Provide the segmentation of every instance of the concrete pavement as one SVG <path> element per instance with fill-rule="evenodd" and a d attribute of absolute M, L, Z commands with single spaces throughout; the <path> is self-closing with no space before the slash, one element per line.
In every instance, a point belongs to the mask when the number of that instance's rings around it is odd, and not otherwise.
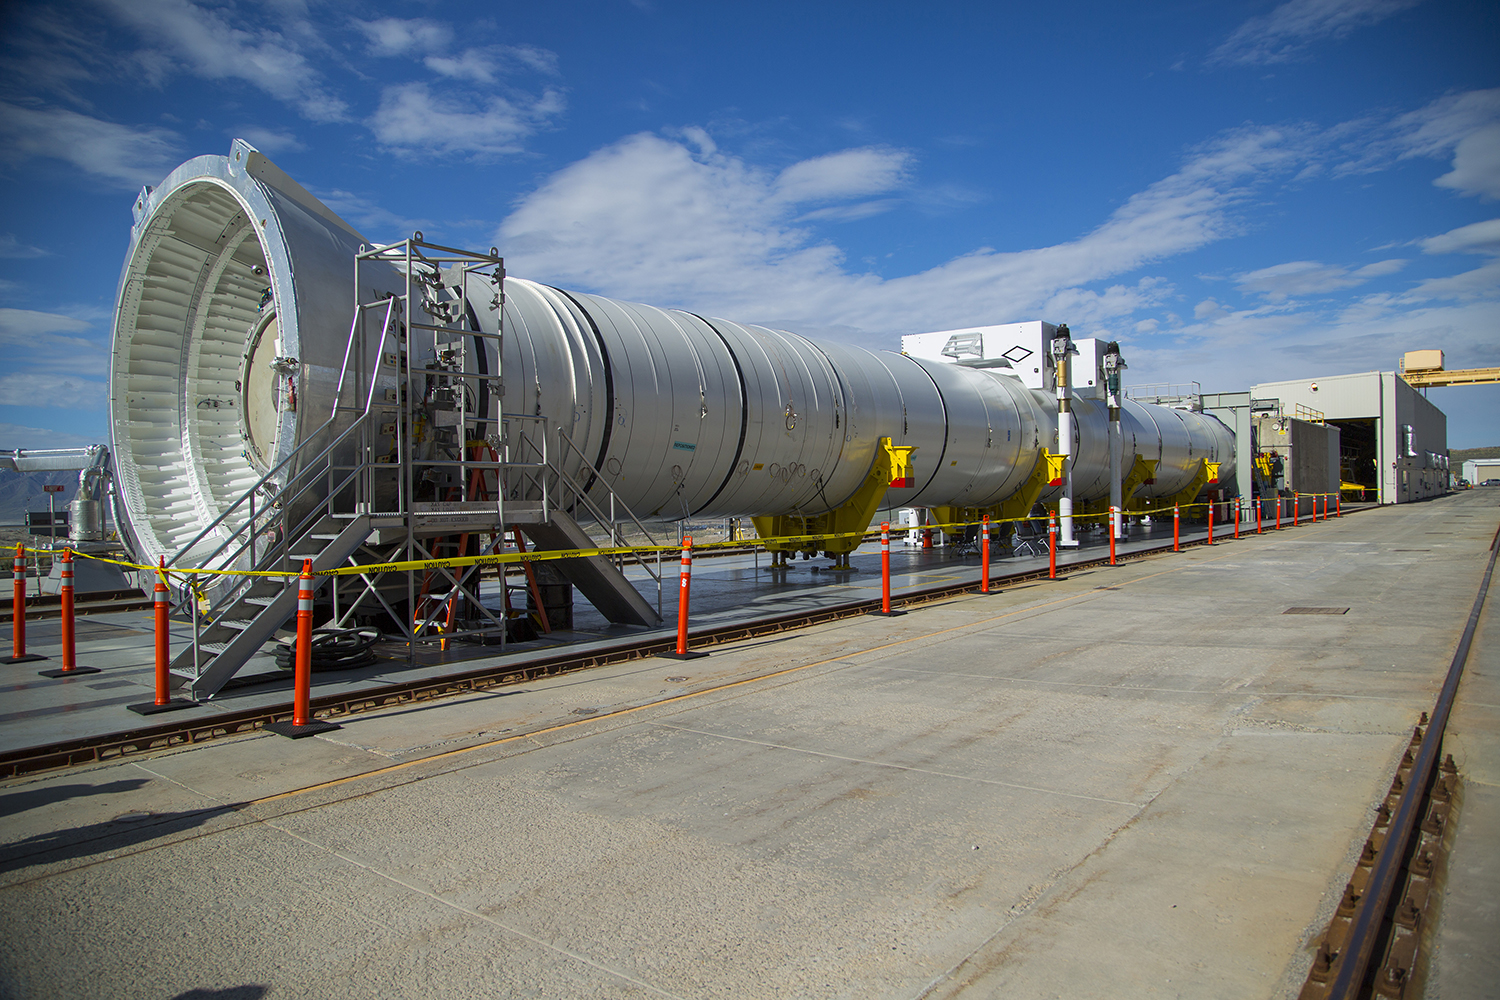
<path fill-rule="evenodd" d="M 858 619 L 723 647 L 694 662 L 647 660 L 352 720 L 342 731 L 298 742 L 258 735 L 0 785 L 0 991 L 9 996 L 232 996 L 299 997 L 1293 997 L 1419 712 L 1430 707 L 1475 591 L 1500 509 L 1484 490 L 1301 529 L 930 605 L 898 619 Z M 1496 743 L 1472 736 L 1472 773 L 1498 767 Z M 1284 615 L 1304 606 L 1349 608 L 1346 614 Z M 1492 672 L 1494 645 L 1473 654 Z"/>

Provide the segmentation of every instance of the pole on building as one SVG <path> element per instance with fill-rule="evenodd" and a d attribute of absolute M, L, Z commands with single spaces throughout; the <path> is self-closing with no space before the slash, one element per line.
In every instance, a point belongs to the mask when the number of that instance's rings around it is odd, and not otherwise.
<path fill-rule="evenodd" d="M 1123 437 L 1121 425 L 1121 372 L 1128 367 L 1121 356 L 1118 343 L 1111 341 L 1104 346 L 1103 360 L 1108 416 L 1110 472 L 1110 499 L 1111 511 L 1108 529 L 1112 538 L 1123 538 L 1123 520 L 1121 513 L 1123 506 Z"/>
<path fill-rule="evenodd" d="M 1075 547 L 1079 544 L 1074 535 L 1073 512 L 1073 449 L 1074 415 L 1072 411 L 1070 356 L 1079 353 L 1072 342 L 1068 325 L 1062 324 L 1056 328 L 1050 346 L 1056 382 L 1056 393 L 1058 405 L 1058 453 L 1063 459 L 1065 482 L 1063 495 L 1059 499 L 1058 512 L 1060 516 L 1062 536 L 1060 544 L 1066 547 Z"/>

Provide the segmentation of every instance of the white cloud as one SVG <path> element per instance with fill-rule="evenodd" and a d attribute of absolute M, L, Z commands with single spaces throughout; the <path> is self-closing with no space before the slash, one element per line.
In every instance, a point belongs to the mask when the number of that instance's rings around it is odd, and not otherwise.
<path fill-rule="evenodd" d="M 31 379 L 32 394 L 39 396 L 37 385 L 52 386 L 59 375 L 104 375 L 107 371 L 108 352 L 93 323 L 84 318 L 25 309 L 0 308 L 0 362 L 12 387 L 11 401 L 20 405 L 52 405 L 48 403 L 35 404 L 18 394 L 26 379 Z M 83 311 L 87 315 L 98 315 L 100 310 L 90 308 Z"/>
<path fill-rule="evenodd" d="M 564 104 L 561 94 L 551 90 L 517 104 L 498 96 L 470 99 L 435 93 L 424 83 L 410 83 L 386 88 L 376 113 L 368 122 L 377 139 L 387 147 L 414 156 L 438 154 L 469 153 L 484 157 L 520 153 L 524 140 L 561 113 Z"/>
<path fill-rule="evenodd" d="M 322 76 L 302 51 L 305 46 L 321 46 L 310 24 L 303 19 L 293 19 L 284 33 L 264 27 L 268 12 L 257 7 L 254 17 L 242 27 L 231 22 L 229 8 L 206 9 L 183 0 L 100 0 L 117 18 L 136 29 L 149 46 L 137 58 L 148 73 L 163 74 L 179 67 L 206 79 L 239 79 L 275 98 L 298 107 L 305 117 L 321 122 L 346 120 L 347 106 L 323 87 Z"/>
<path fill-rule="evenodd" d="M 558 56 L 551 51 L 530 45 L 470 47 L 454 53 L 452 29 L 446 24 L 423 18 L 410 19 L 384 18 L 373 21 L 355 21 L 356 26 L 366 35 L 369 42 L 368 54 L 379 57 L 422 55 L 425 66 L 434 72 L 453 79 L 482 83 L 494 83 L 500 74 L 518 69 L 525 69 L 549 75 L 557 74 Z"/>
<path fill-rule="evenodd" d="M 802 162 L 773 175 L 684 132 L 695 147 L 647 134 L 626 137 L 555 173 L 502 223 L 496 241 L 511 260 L 512 272 L 661 304 L 679 304 L 737 318 L 810 328 L 841 327 L 888 334 L 1046 315 L 1072 322 L 1103 321 L 1162 301 L 1171 289 L 1151 277 L 1098 290 L 1085 287 L 1236 233 L 1233 208 L 1260 177 L 1297 163 L 1305 137 L 1295 131 L 1246 128 L 1197 149 L 1180 171 L 1135 194 L 1092 232 L 1054 246 L 1006 252 L 984 246 L 922 273 L 887 279 L 849 271 L 839 248 L 819 240 L 789 199 L 852 197 L 904 183 L 908 154 L 886 150 L 854 149 Z"/>
<path fill-rule="evenodd" d="M 17 424 L 0 422 L 0 448 L 10 449 L 19 448 L 59 448 L 80 447 L 103 442 L 108 439 L 102 433 L 97 436 L 84 436 L 48 428 L 39 428 Z"/>
<path fill-rule="evenodd" d="M 1400 297 L 1401 302 L 1424 302 L 1434 300 L 1457 300 L 1500 299 L 1500 260 L 1492 260 L 1476 269 L 1450 276 L 1426 279 Z"/>
<path fill-rule="evenodd" d="M 43 249 L 20 243 L 13 234 L 6 233 L 0 236 L 0 258 L 17 259 L 28 259 L 46 256 L 50 255 L 49 251 Z"/>
<path fill-rule="evenodd" d="M 1423 251 L 1428 254 L 1473 253 L 1500 255 L 1500 219 L 1493 219 L 1457 228 L 1446 233 L 1420 241 Z"/>
<path fill-rule="evenodd" d="M 1435 157 L 1444 155 L 1465 137 L 1480 129 L 1500 121 L 1500 88 L 1462 92 L 1442 97 L 1415 111 L 1399 116 L 1393 124 L 1403 156 L 1422 156 Z"/>
<path fill-rule="evenodd" d="M 284 151 L 299 151 L 307 148 L 288 130 L 274 130 L 251 125 L 244 125 L 227 131 L 230 135 L 244 139 L 264 153 L 275 154 Z"/>
<path fill-rule="evenodd" d="M 1483 127 L 1462 138 L 1455 146 L 1452 171 L 1436 179 L 1434 184 L 1456 190 L 1464 194 L 1480 196 L 1488 200 L 1500 199 L 1500 124 Z"/>
<path fill-rule="evenodd" d="M 1392 274 L 1402 269 L 1407 262 L 1398 258 L 1374 263 L 1352 270 L 1336 265 L 1327 265 L 1312 261 L 1295 261 L 1264 268 L 1238 276 L 1235 280 L 1242 290 L 1263 295 L 1271 302 L 1280 302 L 1291 296 L 1323 293 L 1356 287 L 1374 278 Z"/>
<path fill-rule="evenodd" d="M 429 56 L 424 59 L 425 65 L 438 74 L 457 80 L 466 80 L 477 83 L 494 83 L 500 70 L 500 64 L 495 54 L 479 49 L 466 49 L 457 56 Z"/>
<path fill-rule="evenodd" d="M 783 170 L 774 182 L 777 197 L 793 203 L 842 199 L 884 193 L 899 187 L 904 181 L 913 157 L 904 151 L 873 148 L 847 150 L 813 158 L 796 163 Z"/>
<path fill-rule="evenodd" d="M 27 344 L 30 339 L 43 334 L 56 333 L 77 333 L 88 332 L 92 325 L 85 320 L 63 315 L 38 311 L 6 308 L 0 308 L 0 343 Z"/>
<path fill-rule="evenodd" d="M 107 390 L 106 383 L 57 372 L 14 371 L 0 374 L 0 404 L 36 408 L 99 409 L 104 406 Z"/>
<path fill-rule="evenodd" d="M 1312 42 L 1327 38 L 1342 38 L 1356 29 L 1377 23 L 1396 13 L 1414 6 L 1422 0 L 1289 0 L 1267 14 L 1250 18 L 1239 27 L 1209 56 L 1210 63 L 1252 65 L 1270 64 L 1290 61 Z"/>
<path fill-rule="evenodd" d="M 847 222 L 871 217 L 896 207 L 900 202 L 896 199 L 882 199 L 874 201 L 863 202 L 845 206 L 831 206 L 815 210 L 799 216 L 795 221 L 799 223 L 817 221 Z"/>
<path fill-rule="evenodd" d="M 413 19 L 383 18 L 373 21 L 355 21 L 356 26 L 365 34 L 369 41 L 369 53 L 374 56 L 387 57 L 403 55 L 414 52 L 432 52 L 445 48 L 452 43 L 452 29 L 439 22 L 421 18 Z"/>
<path fill-rule="evenodd" d="M 132 191 L 147 183 L 156 184 L 177 162 L 180 139 L 176 133 L 160 127 L 135 129 L 59 108 L 31 108 L 0 102 L 0 160 L 16 163 L 35 157 L 63 160 L 95 176 Z"/>
<path fill-rule="evenodd" d="M 1334 168 L 1334 176 L 1385 169 L 1393 160 L 1419 157 L 1434 158 L 1453 156 L 1451 171 L 1435 179 L 1434 183 L 1466 195 L 1492 199 L 1500 198 L 1500 88 L 1448 95 L 1388 122 L 1351 122 L 1329 133 L 1345 142 L 1354 155 Z"/>

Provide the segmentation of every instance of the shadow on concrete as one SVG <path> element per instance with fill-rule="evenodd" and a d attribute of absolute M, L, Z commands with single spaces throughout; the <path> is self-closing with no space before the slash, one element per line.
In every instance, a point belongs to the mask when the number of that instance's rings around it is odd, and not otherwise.
<path fill-rule="evenodd" d="M 197 988 L 175 995 L 171 1000 L 259 1000 L 267 993 L 268 986 L 257 984 L 247 984 L 245 985 L 216 990 Z"/>
<path fill-rule="evenodd" d="M 70 784 L 32 789 L 0 796 L 0 817 L 10 816 L 51 803 L 100 794 L 115 794 L 137 790 L 150 782 L 149 778 L 121 780 L 99 785 L 85 784 Z"/>
<path fill-rule="evenodd" d="M 39 865 L 71 860 L 122 850 L 198 827 L 216 817 L 237 812 L 244 802 L 204 809 L 181 812 L 128 814 L 109 821 L 43 833 L 0 847 L 0 874 Z"/>

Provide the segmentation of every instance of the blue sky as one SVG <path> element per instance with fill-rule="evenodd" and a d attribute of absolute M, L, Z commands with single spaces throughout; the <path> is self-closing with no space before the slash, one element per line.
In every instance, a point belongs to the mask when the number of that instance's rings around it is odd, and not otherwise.
<path fill-rule="evenodd" d="M 4 5 L 0 19 L 0 447 L 49 447 L 104 440 L 109 321 L 136 191 L 192 155 L 225 152 L 233 135 L 245 137 L 374 240 L 401 238 L 414 229 L 453 246 L 501 247 L 512 275 L 893 350 L 904 333 L 1034 319 L 1071 323 L 1076 335 L 1120 338 L 1134 383 L 1196 380 L 1213 392 L 1265 381 L 1394 368 L 1402 350 L 1442 347 L 1452 368 L 1500 364 L 1500 4 L 1457 0 L 1103 3 L 550 3 L 77 0 Z M 1500 386 L 1433 390 L 1430 397 L 1449 414 L 1450 447 L 1500 445 Z"/>

